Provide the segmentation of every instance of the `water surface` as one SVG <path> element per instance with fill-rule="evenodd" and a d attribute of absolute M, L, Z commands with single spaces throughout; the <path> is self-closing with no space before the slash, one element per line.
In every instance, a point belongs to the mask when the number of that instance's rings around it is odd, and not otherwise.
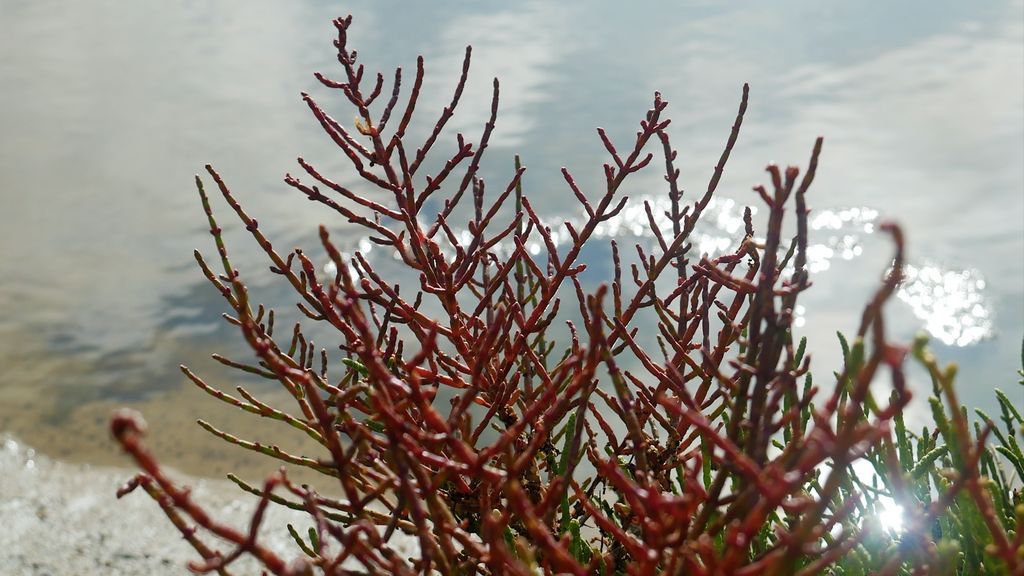
<path fill-rule="evenodd" d="M 86 3 L 0 0 L 0 385 L 0 427 L 59 457 L 100 462 L 117 461 L 102 426 L 112 406 L 130 402 L 150 414 L 174 463 L 193 472 L 216 474 L 239 464 L 187 423 L 197 416 L 215 419 L 237 433 L 267 434 L 268 426 L 219 411 L 186 383 L 176 366 L 186 362 L 230 391 L 239 380 L 209 361 L 210 352 L 245 355 L 238 337 L 218 319 L 225 306 L 194 267 L 192 248 L 212 249 L 191 180 L 206 162 L 214 162 L 278 246 L 314 245 L 316 225 L 323 223 L 355 243 L 358 234 L 280 183 L 300 154 L 330 173 L 343 174 L 344 160 L 314 123 L 298 94 L 309 90 L 326 104 L 333 96 L 316 84 L 312 71 L 335 72 L 330 19 L 345 10 L 355 13 L 354 41 L 368 65 L 409 67 L 422 52 L 429 73 L 419 110 L 431 119 L 448 100 L 465 44 L 474 44 L 473 75 L 452 128 L 476 135 L 488 111 L 491 76 L 502 80 L 502 110 L 485 175 L 495 188 L 510 172 L 512 154 L 521 153 L 528 168 L 527 188 L 547 214 L 573 216 L 577 209 L 557 170 L 569 165 L 584 189 L 597 192 L 604 155 L 593 127 L 604 126 L 613 138 L 626 142 L 658 89 L 671 102 L 672 132 L 689 198 L 703 189 L 727 135 L 744 81 L 753 87 L 747 121 L 719 190 L 722 201 L 751 204 L 766 161 L 805 164 L 816 135 L 826 136 L 825 153 L 810 200 L 816 213 L 840 216 L 854 208 L 903 223 L 919 278 L 933 278 L 928 289 L 891 306 L 891 330 L 902 339 L 937 321 L 920 318 L 921 300 L 972 286 L 991 329 L 975 338 L 945 337 L 932 325 L 940 357 L 961 364 L 961 388 L 969 404 L 992 409 L 994 387 L 1015 391 L 1024 305 L 1024 2 L 903 2 L 896 4 L 649 2 L 642 11 L 612 1 L 565 3 L 433 2 L 284 3 L 267 1 Z M 828 374 L 839 362 L 835 330 L 851 332 L 891 253 L 887 240 L 861 227 L 852 246 L 824 221 L 814 241 L 835 251 L 802 304 L 818 372 Z M 262 256 L 221 208 L 236 262 L 265 301 L 283 301 L 286 290 L 267 273 Z M 632 195 L 664 193 L 659 171 L 637 174 L 625 191 Z M 332 108 L 344 120 L 349 114 L 336 99 Z M 915 386 L 928 389 L 920 373 L 913 373 Z"/>

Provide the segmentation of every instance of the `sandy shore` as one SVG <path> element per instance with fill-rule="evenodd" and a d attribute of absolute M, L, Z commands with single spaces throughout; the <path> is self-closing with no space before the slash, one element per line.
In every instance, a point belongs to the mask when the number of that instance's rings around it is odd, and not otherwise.
<path fill-rule="evenodd" d="M 118 501 L 114 493 L 134 473 L 130 470 L 59 462 L 38 454 L 8 434 L 0 434 L 0 574 L 16 576 L 110 575 L 187 575 L 186 561 L 199 557 L 180 536 L 155 503 L 141 489 Z M 181 477 L 192 488 L 196 499 L 217 517 L 237 527 L 245 527 L 256 502 L 228 481 Z M 290 522 L 303 534 L 309 525 L 306 515 L 276 506 L 270 506 L 260 539 L 288 560 L 301 553 L 288 536 L 285 525 Z M 233 565 L 237 574 L 259 574 L 256 565 L 240 563 Z M 397 533 L 396 549 L 409 550 L 414 541 Z"/>

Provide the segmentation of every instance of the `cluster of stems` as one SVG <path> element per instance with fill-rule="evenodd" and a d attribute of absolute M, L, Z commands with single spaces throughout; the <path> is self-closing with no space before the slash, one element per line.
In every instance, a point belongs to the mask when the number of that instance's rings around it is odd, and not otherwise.
<path fill-rule="evenodd" d="M 813 384 L 804 342 L 794 339 L 792 325 L 797 299 L 810 285 L 806 266 L 808 194 L 823 146 L 815 142 L 807 168 L 767 166 L 770 185 L 754 187 L 768 214 L 765 234 L 758 236 L 748 208 L 743 241 L 731 252 L 711 259 L 691 251 L 690 235 L 715 192 L 739 134 L 748 102 L 747 86 L 723 151 L 704 193 L 684 199 L 664 99 L 657 93 L 631 141 L 620 144 L 598 129 L 608 157 L 600 190 L 584 190 L 567 168 L 561 174 L 585 215 L 582 224 L 562 223 L 571 241 L 558 243 L 524 188 L 520 161 L 496 193 L 487 193 L 479 171 L 499 114 L 499 84 L 495 78 L 490 115 L 476 144 L 457 133 L 451 156 L 436 156 L 466 84 L 472 52 L 468 49 L 454 94 L 420 144 L 410 145 L 408 133 L 422 95 L 425 62 L 420 57 L 411 83 L 396 69 L 388 91 L 384 74 L 368 75 L 348 41 L 351 17 L 335 20 L 341 79 L 315 76 L 354 108 L 356 120 L 348 129 L 310 96 L 302 95 L 313 115 L 353 168 L 358 186 L 343 185 L 300 158 L 303 175 L 284 178 L 289 186 L 355 225 L 400 262 L 412 287 L 380 275 L 378 263 L 359 251 L 349 253 L 321 226 L 322 256 L 278 251 L 212 166 L 206 170 L 217 190 L 295 293 L 303 319 L 290 330 L 275 329 L 273 310 L 255 300 L 229 257 L 202 178 L 195 178 L 218 254 L 216 263 L 195 252 L 201 270 L 231 308 L 225 318 L 238 328 L 255 355 L 249 362 L 213 355 L 222 364 L 278 383 L 295 402 L 286 408 L 272 406 L 244 387 L 229 395 L 183 366 L 191 382 L 220 401 L 305 433 L 322 451 L 306 455 L 236 437 L 203 421 L 201 426 L 232 444 L 323 475 L 321 487 L 293 482 L 283 468 L 258 488 L 232 478 L 260 500 L 248 529 L 226 527 L 169 478 L 141 442 L 144 425 L 136 414 L 118 412 L 112 433 L 143 470 L 121 493 L 144 487 L 202 558 L 190 569 L 227 575 L 237 557 L 252 556 L 271 574 L 583 574 L 804 575 L 830 573 L 919 574 L 955 573 L 974 560 L 948 547 L 942 522 L 951 507 L 977 510 L 980 563 L 1002 573 L 1023 574 L 1020 494 L 998 494 L 983 474 L 994 463 L 985 443 L 992 421 L 973 436 L 952 389 L 952 377 L 919 346 L 916 352 L 931 368 L 939 395 L 949 403 L 944 433 L 909 434 L 901 421 L 910 396 L 902 365 L 911 349 L 887 341 L 882 310 L 901 280 L 904 244 L 899 228 L 886 224 L 895 242 L 894 263 L 867 307 L 841 373 L 824 388 Z M 583 250 L 599 227 L 626 207 L 623 185 L 634 173 L 661 168 L 671 204 L 666 230 L 645 203 L 654 244 L 627 257 L 611 242 L 613 276 L 597 288 L 583 284 Z M 309 536 L 292 529 L 297 555 L 284 559 L 257 538 L 267 505 L 283 505 L 309 513 Z M 894 536 L 870 520 L 882 507 L 882 493 L 904 505 L 903 534 Z M 320 349 L 306 336 L 310 324 L 328 327 L 338 340 Z M 417 539 L 416 554 L 399 554 L 390 543 L 397 531 Z M 858 461 L 871 462 L 877 473 L 869 478 L 853 472 Z M 432 195 L 446 198 L 435 213 L 425 210 Z M 795 219 L 795 236 L 784 233 L 787 217 Z M 923 461 L 950 465 L 917 471 Z M 206 535 L 231 547 L 218 551 Z"/>

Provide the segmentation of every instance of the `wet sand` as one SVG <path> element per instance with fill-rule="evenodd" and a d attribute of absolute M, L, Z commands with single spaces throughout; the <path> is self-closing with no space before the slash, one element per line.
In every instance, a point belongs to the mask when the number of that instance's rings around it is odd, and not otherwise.
<path fill-rule="evenodd" d="M 161 462 L 191 475 L 209 478 L 223 478 L 230 472 L 244 477 L 263 478 L 278 468 L 280 463 L 268 457 L 229 444 L 198 426 L 195 421 L 201 418 L 219 429 L 247 440 L 277 445 L 289 452 L 322 458 L 327 452 L 307 436 L 282 423 L 257 416 L 219 402 L 192 385 L 182 385 L 168 391 L 152 394 L 140 401 L 100 400 L 85 402 L 69 410 L 58 410 L 47 402 L 55 395 L 25 387 L 0 387 L 0 431 L 12 434 L 43 454 L 64 462 L 109 466 L 134 467 L 109 435 L 108 424 L 111 414 L 120 407 L 132 408 L 142 413 L 149 426 L 145 443 Z M 293 411 L 294 401 L 283 392 L 249 387 L 259 399 L 286 411 Z M 312 472 L 297 470 L 295 478 L 321 485 L 324 477 Z M 225 388 L 225 392 L 238 396 L 232 389 Z"/>

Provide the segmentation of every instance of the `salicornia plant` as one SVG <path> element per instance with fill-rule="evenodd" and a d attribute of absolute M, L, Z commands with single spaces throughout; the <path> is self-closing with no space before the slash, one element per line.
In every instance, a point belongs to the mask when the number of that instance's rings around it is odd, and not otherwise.
<path fill-rule="evenodd" d="M 1005 395 L 999 423 L 983 414 L 973 424 L 956 397 L 953 368 L 940 366 L 921 341 L 908 348 L 887 339 L 882 311 L 902 279 L 904 238 L 896 225 L 882 226 L 894 239 L 895 257 L 851 341 L 842 340 L 846 362 L 834 381 L 812 381 L 804 342 L 791 329 L 797 300 L 807 287 L 808 196 L 823 144 L 815 142 L 807 168 L 767 166 L 770 185 L 754 187 L 768 214 L 764 236 L 757 235 L 749 208 L 742 241 L 728 254 L 701 257 L 691 246 L 691 232 L 712 199 L 738 136 L 749 100 L 747 87 L 719 161 L 704 192 L 684 196 L 666 114 L 668 102 L 658 93 L 630 142 L 618 142 L 597 130 L 608 156 L 601 190 L 584 190 L 567 168 L 561 174 L 585 215 L 580 223 L 545 221 L 530 197 L 518 158 L 496 193 L 487 193 L 479 171 L 499 113 L 499 83 L 495 79 L 489 117 L 476 144 L 457 133 L 451 156 L 437 156 L 468 79 L 470 48 L 451 100 L 422 142 L 410 142 L 409 127 L 422 107 L 423 58 L 411 79 L 367 73 L 348 44 L 352 17 L 335 20 L 341 79 L 317 78 L 350 104 L 356 117 L 350 128 L 304 94 L 313 115 L 361 179 L 347 186 L 299 158 L 303 176 L 286 176 L 286 184 L 357 226 L 408 270 L 402 286 L 359 250 L 350 254 L 321 226 L 322 253 L 275 248 L 214 168 L 196 181 L 218 254 L 214 263 L 195 253 L 203 274 L 228 303 L 228 316 L 256 355 L 250 363 L 218 357 L 223 363 L 278 382 L 295 402 L 288 408 L 270 406 L 242 386 L 234 397 L 184 368 L 189 379 L 216 399 L 306 433 L 322 450 L 304 455 L 238 438 L 205 423 L 207 430 L 238 446 L 323 475 L 321 486 L 294 483 L 282 468 L 259 487 L 234 480 L 260 499 L 249 528 L 226 527 L 167 476 L 141 442 L 143 424 L 137 415 L 121 411 L 112 420 L 112 433 L 143 470 L 120 493 L 143 486 L 202 557 L 191 570 L 227 574 L 240 556 L 253 556 L 272 574 L 767 574 L 1024 574 L 1021 413 Z M 628 207 L 622 184 L 640 170 L 663 170 L 669 209 L 662 214 L 644 203 L 653 243 L 627 256 L 611 241 L 611 276 L 595 290 L 583 284 L 583 251 L 600 227 Z M 274 311 L 258 303 L 231 262 L 206 188 L 210 181 L 297 295 L 304 321 L 287 331 L 274 326 Z M 914 433 L 902 421 L 910 396 L 903 370 L 908 354 L 926 365 L 934 384 L 934 426 Z M 296 544 L 294 557 L 284 558 L 261 544 L 256 534 L 267 505 L 284 505 L 309 513 L 309 527 L 290 528 Z M 388 545 L 397 530 L 415 536 L 419 551 L 407 558 Z M 306 336 L 310 323 L 329 327 L 338 340 L 318 349 Z M 901 531 L 880 527 L 876 517 L 895 504 L 904 510 Z"/>

